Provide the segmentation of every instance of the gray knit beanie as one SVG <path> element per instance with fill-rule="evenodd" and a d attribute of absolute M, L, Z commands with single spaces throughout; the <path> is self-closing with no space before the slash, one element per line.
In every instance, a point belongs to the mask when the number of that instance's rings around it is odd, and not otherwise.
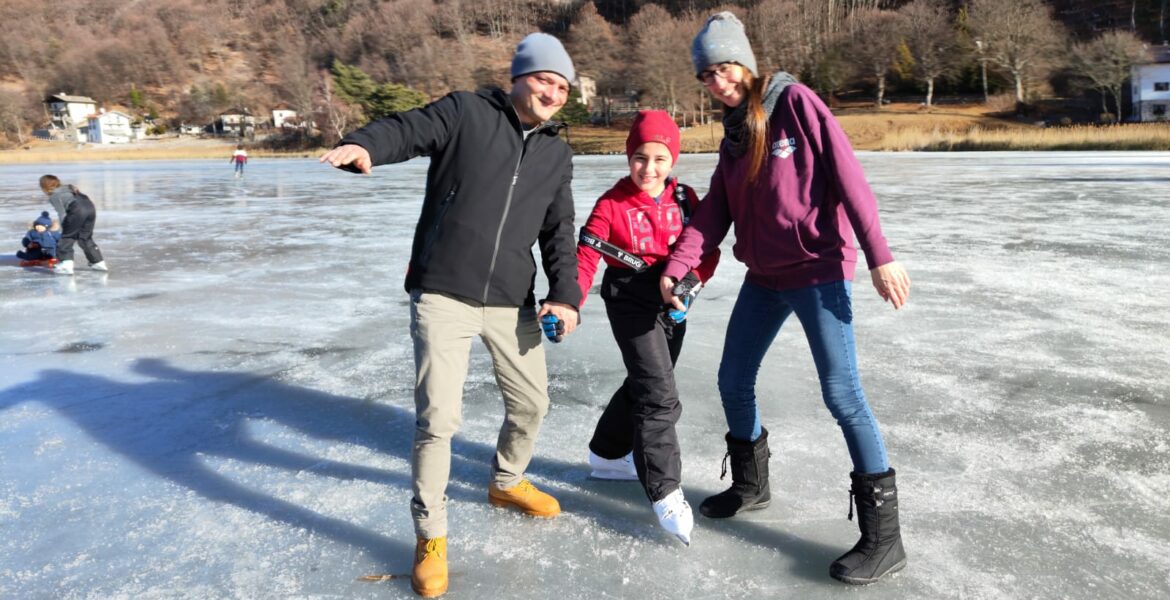
<path fill-rule="evenodd" d="M 742 23 L 733 13 L 724 11 L 711 16 L 694 39 L 691 52 L 692 60 L 696 74 L 700 73 L 709 66 L 727 62 L 737 63 L 747 68 L 753 76 L 758 77 L 757 64 Z"/>
<path fill-rule="evenodd" d="M 564 77 L 571 85 L 575 83 L 575 72 L 571 59 L 561 43 L 556 37 L 542 33 L 531 33 L 522 40 L 518 45 L 511 64 L 511 78 L 514 79 L 520 76 L 536 72 L 546 71 L 555 73 Z"/>

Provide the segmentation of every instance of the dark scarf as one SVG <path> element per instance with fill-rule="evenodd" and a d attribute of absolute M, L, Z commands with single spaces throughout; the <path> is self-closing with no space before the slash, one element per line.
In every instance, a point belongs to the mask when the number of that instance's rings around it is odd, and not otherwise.
<path fill-rule="evenodd" d="M 746 99 L 737 106 L 724 114 L 722 121 L 724 128 L 724 137 L 730 144 L 732 156 L 737 158 L 743 156 L 747 150 L 747 129 L 746 124 L 747 108 L 749 103 Z M 771 78 L 764 93 L 762 101 L 763 109 L 769 120 L 782 91 L 790 85 L 798 82 L 793 76 L 783 71 L 777 71 Z"/>

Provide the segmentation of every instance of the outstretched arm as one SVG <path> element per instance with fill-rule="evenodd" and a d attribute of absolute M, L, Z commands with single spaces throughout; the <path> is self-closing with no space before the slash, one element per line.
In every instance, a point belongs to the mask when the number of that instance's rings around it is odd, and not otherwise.
<path fill-rule="evenodd" d="M 341 169 L 353 172 L 368 174 L 373 166 L 402 162 L 418 156 L 429 156 L 441 151 L 446 145 L 459 120 L 461 101 L 458 94 L 450 94 L 424 107 L 396 114 L 373 122 L 346 135 L 335 148 L 324 154 L 318 161 Z"/>

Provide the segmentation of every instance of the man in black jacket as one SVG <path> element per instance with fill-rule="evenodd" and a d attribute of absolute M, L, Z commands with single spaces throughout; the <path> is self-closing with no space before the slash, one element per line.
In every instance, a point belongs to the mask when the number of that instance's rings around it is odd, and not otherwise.
<path fill-rule="evenodd" d="M 411 585 L 418 594 L 431 597 L 447 591 L 446 511 L 451 439 L 460 424 L 462 391 L 472 337 L 480 335 L 489 351 L 505 405 L 505 420 L 499 436 L 487 498 L 493 505 L 515 508 L 533 516 L 552 517 L 561 512 L 557 501 L 524 478 L 540 425 L 548 409 L 547 376 L 538 318 L 552 314 L 565 323 L 565 334 L 575 330 L 580 292 L 576 282 L 576 242 L 571 191 L 571 150 L 558 134 L 562 125 L 548 120 L 565 104 L 574 73 L 570 58 L 556 37 L 534 32 L 521 42 L 512 60 L 512 91 L 455 92 L 425 107 L 385 118 L 351 133 L 319 160 L 338 168 L 368 174 L 373 166 L 401 162 L 420 155 L 431 157 L 424 202 L 415 233 L 405 286 L 412 299 L 412 332 L 416 366 L 416 430 L 412 455 L 413 497 L 411 507 L 418 540 Z M 550 291 L 537 312 L 533 290 L 536 268 L 530 247 L 538 242 Z"/>

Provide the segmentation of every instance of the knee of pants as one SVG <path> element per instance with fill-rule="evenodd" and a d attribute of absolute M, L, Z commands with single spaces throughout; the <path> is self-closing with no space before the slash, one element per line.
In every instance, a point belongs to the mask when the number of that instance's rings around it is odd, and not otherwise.
<path fill-rule="evenodd" d="M 749 399 L 754 397 L 755 385 L 755 377 L 749 377 L 738 368 L 728 366 L 725 362 L 719 369 L 717 380 L 717 388 L 725 404 L 728 400 Z"/>
<path fill-rule="evenodd" d="M 507 418 L 510 422 L 518 424 L 524 424 L 542 421 L 547 414 L 549 409 L 549 402 L 527 402 L 525 403 L 514 403 L 507 408 Z"/>
<path fill-rule="evenodd" d="M 823 390 L 825 404 L 838 423 L 843 425 L 853 423 L 865 423 L 872 420 L 872 414 L 865 397 L 860 387 L 841 387 L 836 390 Z"/>
<path fill-rule="evenodd" d="M 416 440 L 423 440 L 434 441 L 452 439 L 461 425 L 461 415 L 440 415 L 431 413 L 419 414 L 416 419 Z"/>

